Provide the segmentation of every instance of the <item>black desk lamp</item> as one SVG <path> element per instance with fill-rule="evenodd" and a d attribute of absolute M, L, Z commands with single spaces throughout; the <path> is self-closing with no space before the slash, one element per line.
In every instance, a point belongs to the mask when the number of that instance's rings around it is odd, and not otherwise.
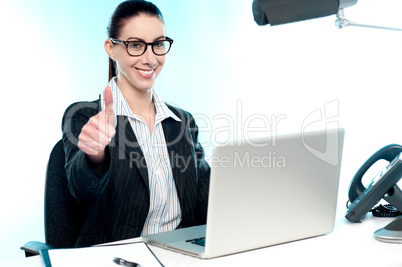
<path fill-rule="evenodd" d="M 268 24 L 272 26 L 294 22 L 306 20 L 328 16 L 336 14 L 337 20 L 336 18 L 335 25 L 340 29 L 349 26 L 353 26 L 373 28 L 391 30 L 402 31 L 402 29 L 398 28 L 389 27 L 365 24 L 353 22 L 345 18 L 344 13 L 344 8 L 352 6 L 356 4 L 358 0 L 254 0 L 252 4 L 252 10 L 255 22 L 261 26 Z"/>
<path fill-rule="evenodd" d="M 305 20 L 323 17 L 337 14 L 339 10 L 353 5 L 357 3 L 357 0 L 254 0 L 252 4 L 252 8 L 255 22 L 260 26 L 270 24 L 271 26 Z"/>

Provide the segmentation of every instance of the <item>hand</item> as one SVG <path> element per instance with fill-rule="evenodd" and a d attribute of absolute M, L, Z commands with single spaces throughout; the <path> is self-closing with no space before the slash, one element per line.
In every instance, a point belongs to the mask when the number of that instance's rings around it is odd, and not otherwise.
<path fill-rule="evenodd" d="M 116 122 L 115 114 L 113 108 L 113 98 L 111 89 L 108 85 L 104 91 L 105 109 L 89 119 L 89 121 L 84 125 L 78 138 L 78 145 L 79 149 L 83 151 L 87 156 L 90 161 L 96 165 L 102 164 L 105 158 L 105 147 L 109 144 L 111 139 L 115 134 L 115 120 Z"/>

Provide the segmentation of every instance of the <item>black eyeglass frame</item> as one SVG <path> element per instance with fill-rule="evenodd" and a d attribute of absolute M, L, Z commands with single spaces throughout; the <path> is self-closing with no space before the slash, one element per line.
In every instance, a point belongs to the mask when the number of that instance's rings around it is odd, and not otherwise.
<path fill-rule="evenodd" d="M 164 38 L 150 43 L 140 40 L 124 41 L 114 38 L 108 38 L 115 44 L 122 44 L 126 46 L 126 50 L 129 56 L 138 57 L 144 55 L 147 50 L 148 46 L 152 45 L 151 46 L 152 51 L 155 55 L 160 56 L 165 55 L 169 52 L 171 48 L 174 40 L 168 37 L 164 37 Z M 145 44 L 145 48 L 142 54 L 138 55 L 133 55 L 129 53 L 128 48 L 129 44 L 134 42 L 139 42 Z M 161 54 L 156 53 L 154 50 L 154 45 L 162 41 L 168 41 L 170 44 L 169 48 L 165 53 Z"/>

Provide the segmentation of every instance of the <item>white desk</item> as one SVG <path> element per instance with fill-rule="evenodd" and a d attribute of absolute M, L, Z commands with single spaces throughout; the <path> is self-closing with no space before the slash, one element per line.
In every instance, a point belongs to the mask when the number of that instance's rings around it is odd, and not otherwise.
<path fill-rule="evenodd" d="M 220 266 L 310 266 L 379 266 L 383 267 L 394 266 L 402 267 L 402 244 L 390 244 L 380 242 L 374 239 L 373 235 L 374 231 L 384 226 L 394 219 L 373 218 L 371 214 L 367 215 L 361 224 L 357 223 L 349 223 L 344 217 L 345 208 L 342 207 L 338 210 L 335 228 L 331 234 L 309 239 L 265 248 L 209 260 L 202 260 L 169 251 L 156 247 L 150 246 L 152 250 L 162 263 L 167 267 L 173 266 L 175 267 Z M 0 263 L 0 266 L 42 266 L 40 257 L 37 256 L 6 263 Z M 297 223 L 297 217 L 294 222 Z M 137 238 L 131 240 L 140 240 Z"/>

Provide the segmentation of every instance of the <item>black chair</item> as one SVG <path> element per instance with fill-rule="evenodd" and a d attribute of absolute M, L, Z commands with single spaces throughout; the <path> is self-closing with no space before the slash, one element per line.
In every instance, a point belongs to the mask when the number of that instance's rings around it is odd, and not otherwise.
<path fill-rule="evenodd" d="M 35 241 L 28 242 L 21 247 L 27 257 L 29 256 L 38 255 L 40 250 L 44 249 L 61 248 L 69 248 L 74 247 L 80 231 L 82 227 L 88 211 L 87 206 L 79 203 L 75 200 L 69 191 L 64 164 L 65 166 L 65 155 L 62 140 L 59 140 L 53 148 L 50 155 L 47 167 L 45 184 L 44 213 L 45 239 L 46 243 Z"/>

